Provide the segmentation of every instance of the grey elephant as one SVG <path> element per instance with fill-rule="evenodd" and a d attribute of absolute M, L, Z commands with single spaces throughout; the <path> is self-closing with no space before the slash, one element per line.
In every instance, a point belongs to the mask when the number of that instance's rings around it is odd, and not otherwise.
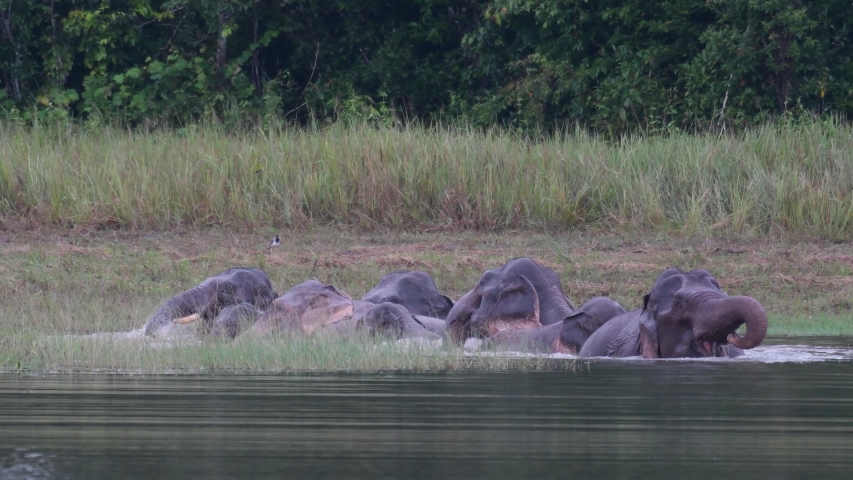
<path fill-rule="evenodd" d="M 211 336 L 232 339 L 248 329 L 263 315 L 264 311 L 249 302 L 242 302 L 236 305 L 231 305 L 224 308 L 214 320 L 211 326 L 210 332 Z"/>
<path fill-rule="evenodd" d="M 476 286 L 458 300 L 447 316 L 444 335 L 452 344 L 459 344 L 472 337 L 492 340 L 491 344 L 518 347 L 523 344 L 538 350 L 562 352 L 577 352 L 588 336 L 613 316 L 625 311 L 621 306 L 608 299 L 593 299 L 591 304 L 578 310 L 564 294 L 557 274 L 552 270 L 537 263 L 530 258 L 513 258 L 503 266 L 485 272 Z"/>
<path fill-rule="evenodd" d="M 260 311 L 268 307 L 277 296 L 266 273 L 259 269 L 251 268 L 237 267 L 208 278 L 195 287 L 176 295 L 163 304 L 148 320 L 144 328 L 145 334 L 149 336 L 165 336 L 176 323 L 188 323 L 199 319 L 203 321 L 202 331 L 209 334 L 217 318 L 227 307 L 245 303 Z"/>
<path fill-rule="evenodd" d="M 765 310 L 756 299 L 746 296 L 729 296 L 721 290 L 717 281 L 710 273 L 704 270 L 683 271 L 672 267 L 659 275 L 650 292 L 644 298 L 644 307 L 612 319 L 595 332 L 582 347 L 579 354 L 583 357 L 624 357 L 641 355 L 646 358 L 676 358 L 687 357 L 736 356 L 742 354 L 742 350 L 753 348 L 761 344 L 767 332 L 768 322 Z M 737 335 L 736 331 L 743 323 L 747 326 L 744 336 Z"/>
<path fill-rule="evenodd" d="M 505 329 L 533 328 L 558 322 L 575 312 L 575 308 L 563 293 L 559 278 L 551 269 L 541 266 L 530 258 L 512 258 L 501 267 L 484 272 L 476 286 L 460 298 L 448 314 L 446 321 L 446 335 L 453 343 L 462 343 L 469 337 L 485 338 Z"/>
<path fill-rule="evenodd" d="M 270 306 L 251 328 L 248 333 L 255 335 L 265 335 L 273 333 L 292 335 L 308 335 L 320 332 L 341 335 L 349 335 L 361 332 L 374 336 L 380 336 L 394 339 L 409 338 L 422 338 L 432 340 L 440 340 L 440 336 L 427 330 L 402 305 L 386 302 L 377 304 L 354 300 L 345 292 L 331 285 L 327 285 L 315 280 L 309 280 L 294 287 L 273 301 Z"/>
<path fill-rule="evenodd" d="M 569 315 L 560 322 L 528 329 L 509 329 L 500 331 L 488 339 L 487 347 L 513 351 L 522 351 L 534 353 L 555 353 L 576 354 L 594 332 L 611 319 L 626 313 L 625 308 L 618 302 L 609 298 L 599 296 L 591 299 L 582 305 L 576 312 Z"/>
<path fill-rule="evenodd" d="M 361 301 L 377 304 L 388 302 L 403 306 L 413 315 L 435 318 L 444 320 L 453 306 L 453 301 L 439 292 L 434 280 L 428 273 L 421 271 L 398 270 L 383 276 L 377 286 L 363 296 Z"/>

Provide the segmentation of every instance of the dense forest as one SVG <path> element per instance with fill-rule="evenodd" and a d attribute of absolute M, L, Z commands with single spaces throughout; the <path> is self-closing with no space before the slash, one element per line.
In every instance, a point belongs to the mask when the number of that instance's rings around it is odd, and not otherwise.
<path fill-rule="evenodd" d="M 849 115 L 853 110 L 853 10 L 846 0 L 672 0 L 653 2 L 630 0 L 400 0 L 389 2 L 370 0 L 0 0 L 0 114 L 9 121 L 26 123 L 70 117 L 90 122 L 115 122 L 132 125 L 178 124 L 208 117 L 227 122 L 325 122 L 357 120 L 391 125 L 402 122 L 463 122 L 470 125 L 506 125 L 523 130 L 543 131 L 568 123 L 603 131 L 735 128 L 787 114 Z"/>

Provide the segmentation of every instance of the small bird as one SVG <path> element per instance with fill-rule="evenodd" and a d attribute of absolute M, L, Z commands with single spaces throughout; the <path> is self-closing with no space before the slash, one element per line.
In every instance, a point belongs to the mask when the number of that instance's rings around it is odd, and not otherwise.
<path fill-rule="evenodd" d="M 280 238 L 281 237 L 277 234 L 270 243 L 267 248 L 267 252 L 270 252 L 273 247 L 279 246 L 281 242 Z"/>

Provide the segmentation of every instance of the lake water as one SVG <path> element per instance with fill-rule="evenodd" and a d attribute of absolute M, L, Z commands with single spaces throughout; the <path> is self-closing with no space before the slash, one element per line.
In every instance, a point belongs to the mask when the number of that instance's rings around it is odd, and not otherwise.
<path fill-rule="evenodd" d="M 853 339 L 774 340 L 742 361 L 577 361 L 575 371 L 534 371 L 308 375 L 214 375 L 0 374 L 0 478 L 309 478 L 414 479 L 477 478 L 491 479 L 638 478 L 668 479 L 731 478 L 852 478 L 853 463 Z"/>

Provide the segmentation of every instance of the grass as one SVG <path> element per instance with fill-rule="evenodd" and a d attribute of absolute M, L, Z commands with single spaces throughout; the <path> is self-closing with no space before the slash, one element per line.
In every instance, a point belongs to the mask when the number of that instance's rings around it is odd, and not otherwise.
<path fill-rule="evenodd" d="M 853 245 L 805 237 L 775 236 L 754 237 L 717 232 L 712 236 L 602 230 L 558 233 L 531 230 L 432 232 L 410 233 L 398 230 L 361 231 L 342 227 L 307 227 L 300 231 L 282 231 L 283 243 L 268 255 L 263 252 L 275 230 L 244 234 L 222 228 L 158 231 L 89 231 L 59 227 L 35 227 L 24 221 L 8 222 L 0 237 L 0 370 L 76 371 L 109 370 L 143 372 L 184 371 L 348 371 L 554 368 L 555 361 L 531 358 L 467 357 L 456 351 L 439 355 L 424 346 L 379 345 L 359 339 L 336 341 L 324 338 L 255 340 L 239 342 L 184 342 L 171 347 L 151 342 L 67 337 L 99 332 L 124 332 L 139 328 L 161 302 L 208 276 L 239 264 L 264 268 L 280 293 L 312 276 L 341 288 L 358 298 L 375 285 L 383 274 L 403 267 L 430 271 L 442 291 L 455 299 L 474 286 L 484 269 L 497 267 L 513 256 L 530 256 L 557 271 L 567 294 L 576 305 L 595 295 L 608 295 L 635 309 L 659 272 L 670 266 L 708 269 L 717 277 L 724 291 L 756 297 L 770 313 L 770 335 L 853 335 Z M 574 364 L 555 362 L 559 368 L 574 368 Z"/>
<path fill-rule="evenodd" d="M 770 329 L 770 334 L 782 334 L 792 336 L 849 336 L 853 335 L 853 314 L 830 313 L 820 312 L 822 313 L 808 314 L 803 316 L 787 315 L 779 315 L 773 318 L 773 325 Z"/>
<path fill-rule="evenodd" d="M 537 140 L 523 140 L 507 132 L 417 128 L 394 129 L 336 125 L 318 130 L 272 129 L 229 134 L 214 126 L 191 126 L 179 131 L 132 131 L 104 128 L 89 130 L 71 125 L 35 129 L 0 124 L 0 216 L 7 221 L 24 218 L 40 224 L 62 225 L 85 231 L 120 228 L 163 231 L 181 227 L 197 228 L 220 227 L 239 231 L 343 224 L 362 230 L 386 229 L 432 231 L 469 229 L 492 230 L 531 228 L 563 231 L 574 227 L 677 232 L 688 235 L 715 232 L 761 235 L 785 232 L 837 240 L 849 239 L 853 225 L 853 126 L 832 120 L 809 123 L 768 125 L 734 135 L 676 134 L 659 137 L 629 137 L 615 143 L 575 131 Z"/>
<path fill-rule="evenodd" d="M 461 350 L 444 350 L 435 345 L 378 342 L 364 338 L 334 338 L 319 336 L 304 338 L 271 338 L 260 340 L 239 340 L 232 342 L 210 341 L 178 341 L 167 343 L 135 339 L 53 336 L 39 336 L 30 347 L 34 352 L 13 369 L 56 371 L 107 371 L 128 373 L 222 371 L 259 372 L 317 372 L 340 371 L 374 372 L 381 371 L 417 371 L 537 369 L 574 369 L 578 366 L 573 362 L 564 362 L 546 358 L 467 355 Z"/>

